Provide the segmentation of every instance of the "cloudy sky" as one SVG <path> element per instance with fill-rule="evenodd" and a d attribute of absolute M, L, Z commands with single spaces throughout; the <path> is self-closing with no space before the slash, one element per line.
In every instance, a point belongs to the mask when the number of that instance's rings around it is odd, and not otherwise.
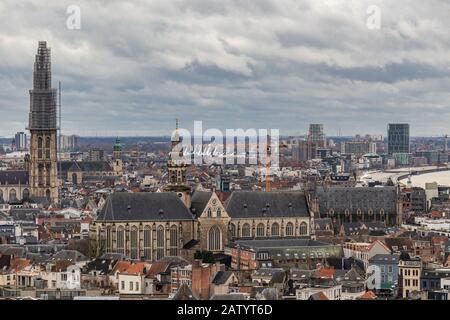
<path fill-rule="evenodd" d="M 280 128 L 282 134 L 305 134 L 308 123 L 323 122 L 327 134 L 335 136 L 340 128 L 343 135 L 362 133 L 385 134 L 387 122 L 410 122 L 412 135 L 439 135 L 450 132 L 450 5 L 449 0 L 220 0 L 135 0 L 131 1 L 97 0 L 72 1 L 58 0 L 0 0 L 0 136 L 9 136 L 26 127 L 33 63 L 38 40 L 46 40 L 51 47 L 54 87 L 60 79 L 63 85 L 63 133 L 86 135 L 169 135 L 178 116 L 182 127 L 192 129 L 194 120 L 203 120 L 203 128 Z M 73 31 L 67 27 L 67 7 L 74 3 L 81 9 L 81 28 Z M 380 30 L 375 28 L 374 11 L 367 12 L 370 5 L 378 6 L 381 14 Z"/>

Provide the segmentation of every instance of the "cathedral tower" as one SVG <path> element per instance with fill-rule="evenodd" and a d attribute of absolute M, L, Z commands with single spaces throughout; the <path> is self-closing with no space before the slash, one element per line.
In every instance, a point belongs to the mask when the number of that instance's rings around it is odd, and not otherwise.
<path fill-rule="evenodd" d="M 32 196 L 39 197 L 47 197 L 51 203 L 56 203 L 58 199 L 57 160 L 57 124 L 56 103 L 57 91 L 51 87 L 51 50 L 47 46 L 46 41 L 40 41 L 34 65 L 33 82 L 33 89 L 29 91 L 30 97 L 29 129 L 31 134 L 30 149 L 30 157 L 29 172 L 31 192 Z"/>
<path fill-rule="evenodd" d="M 188 165 L 185 160 L 183 153 L 184 151 L 181 146 L 182 139 L 179 134 L 178 129 L 178 119 L 176 125 L 176 130 L 174 134 L 171 139 L 171 150 L 169 154 L 169 158 L 167 162 L 168 176 L 168 184 L 165 189 L 165 191 L 169 191 L 176 192 L 180 198 L 189 209 L 190 205 L 190 189 L 187 184 L 186 173 Z"/>
<path fill-rule="evenodd" d="M 122 145 L 121 145 L 119 137 L 117 137 L 116 141 L 113 147 L 113 166 L 114 172 L 116 176 L 122 176 L 124 172 L 123 171 L 122 151 Z"/>

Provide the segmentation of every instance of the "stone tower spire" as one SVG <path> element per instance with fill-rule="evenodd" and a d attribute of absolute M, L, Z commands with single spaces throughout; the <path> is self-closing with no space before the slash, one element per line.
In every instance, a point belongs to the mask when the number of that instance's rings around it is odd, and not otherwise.
<path fill-rule="evenodd" d="M 30 96 L 29 129 L 31 134 L 30 149 L 30 163 L 29 172 L 31 191 L 32 196 L 41 197 L 47 197 L 52 203 L 56 203 L 58 199 L 57 160 L 57 114 L 56 110 L 57 90 L 52 88 L 51 75 L 51 50 L 47 46 L 46 41 L 40 41 L 35 59 L 33 77 L 33 89 L 29 91 Z"/>

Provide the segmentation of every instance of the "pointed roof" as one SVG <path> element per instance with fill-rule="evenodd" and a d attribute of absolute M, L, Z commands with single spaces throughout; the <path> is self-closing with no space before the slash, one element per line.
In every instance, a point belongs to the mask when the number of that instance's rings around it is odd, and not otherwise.
<path fill-rule="evenodd" d="M 194 293 L 190 287 L 185 283 L 183 283 L 175 294 L 172 298 L 172 300 L 199 300 L 198 296 Z"/>

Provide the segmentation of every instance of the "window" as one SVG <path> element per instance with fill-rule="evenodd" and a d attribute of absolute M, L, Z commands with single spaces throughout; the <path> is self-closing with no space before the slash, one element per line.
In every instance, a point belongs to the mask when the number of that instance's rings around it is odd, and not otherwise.
<path fill-rule="evenodd" d="M 130 281 L 129 284 L 129 290 L 132 291 L 133 289 L 133 282 Z"/>
<path fill-rule="evenodd" d="M 384 273 L 385 273 L 385 267 L 383 264 L 381 267 L 381 272 Z"/>
<path fill-rule="evenodd" d="M 219 207 L 216 212 L 217 216 L 217 217 L 221 217 L 221 210 Z"/>
<path fill-rule="evenodd" d="M 67 274 L 66 273 L 62 273 L 61 276 L 61 280 L 63 281 L 67 281 Z"/>
<path fill-rule="evenodd" d="M 42 159 L 43 157 L 43 141 L 42 137 L 39 137 L 38 140 L 38 159 Z"/>
<path fill-rule="evenodd" d="M 151 230 L 149 226 L 146 226 L 144 230 L 144 258 L 147 259 L 151 259 Z"/>
<path fill-rule="evenodd" d="M 117 244 L 117 252 L 123 254 L 124 252 L 124 230 L 122 226 L 120 226 L 116 232 Z"/>
<path fill-rule="evenodd" d="M 164 227 L 160 225 L 157 230 L 157 241 L 156 245 L 157 249 L 156 258 L 158 260 L 164 257 L 165 255 L 164 251 L 165 245 L 164 246 L 165 238 L 165 232 Z"/>
<path fill-rule="evenodd" d="M 307 224 L 304 222 L 303 221 L 300 225 L 300 229 L 299 231 L 300 235 L 307 235 L 308 231 L 307 232 L 308 227 L 307 229 Z"/>
<path fill-rule="evenodd" d="M 209 208 L 208 207 L 207 213 L 207 217 L 212 217 L 212 210 Z"/>
<path fill-rule="evenodd" d="M 107 227 L 106 232 L 106 250 L 107 252 L 111 252 L 110 249 L 111 251 L 112 243 L 111 232 L 111 228 L 109 227 Z"/>
<path fill-rule="evenodd" d="M 136 227 L 132 227 L 130 237 L 131 247 L 131 251 L 130 258 L 133 259 L 137 259 L 139 254 L 138 253 L 138 238 L 137 240 L 138 235 L 138 231 Z"/>
<path fill-rule="evenodd" d="M 178 254 L 178 232 L 177 227 L 176 225 L 172 225 L 172 226 L 170 229 L 170 255 L 173 256 L 177 256 Z"/>
<path fill-rule="evenodd" d="M 393 266 L 389 265 L 391 266 L 388 266 L 388 273 L 393 273 Z"/>
<path fill-rule="evenodd" d="M 50 137 L 47 137 L 46 142 L 45 151 L 45 155 L 46 159 L 50 159 L 50 153 L 51 141 Z"/>
<path fill-rule="evenodd" d="M 288 222 L 286 226 L 286 236 L 293 236 L 294 234 L 294 225 L 290 222 Z"/>
<path fill-rule="evenodd" d="M 264 237 L 265 235 L 265 227 L 263 223 L 259 223 L 257 226 L 256 236 L 259 237 Z"/>
<path fill-rule="evenodd" d="M 29 189 L 24 189 L 22 195 L 22 199 L 29 199 L 30 195 Z M 2 198 L 1 194 L 0 196 L 0 200 Z"/>
<path fill-rule="evenodd" d="M 221 233 L 220 229 L 216 226 L 214 226 L 210 228 L 208 232 L 208 250 L 211 251 L 216 251 L 221 250 Z"/>
<path fill-rule="evenodd" d="M 242 228 L 242 237 L 251 237 L 250 230 L 250 225 L 247 223 L 245 223 Z"/>
<path fill-rule="evenodd" d="M 10 201 L 15 201 L 17 200 L 16 195 L 16 191 L 15 189 L 11 189 L 9 193 L 9 201 L 12 202 Z"/>
<path fill-rule="evenodd" d="M 281 235 L 279 233 L 279 224 L 275 222 L 275 223 L 272 224 L 271 230 L 271 234 L 273 237 Z"/>
<path fill-rule="evenodd" d="M 230 225 L 230 229 L 231 237 L 234 238 L 236 237 L 236 227 L 235 225 L 231 223 Z"/>
<path fill-rule="evenodd" d="M 136 282 L 136 291 L 139 291 L 139 282 Z"/>

